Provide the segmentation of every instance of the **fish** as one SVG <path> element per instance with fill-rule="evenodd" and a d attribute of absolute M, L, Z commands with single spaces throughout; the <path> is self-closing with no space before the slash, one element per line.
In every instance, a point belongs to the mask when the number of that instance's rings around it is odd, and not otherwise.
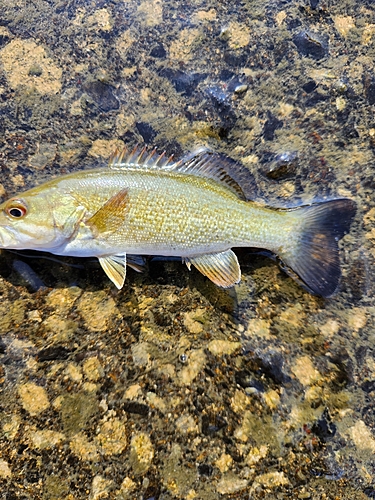
<path fill-rule="evenodd" d="M 108 166 L 79 171 L 54 178 L 42 184 L 10 198 L 0 205 L 0 247 L 6 249 L 32 249 L 63 256 L 96 257 L 105 273 L 119 290 L 123 287 L 126 275 L 127 255 L 181 258 L 190 271 L 192 265 L 219 287 L 230 288 L 241 281 L 240 265 L 232 247 L 247 247 L 264 249 L 276 256 L 282 268 L 313 294 L 329 297 L 338 289 L 341 273 L 338 241 L 349 231 L 356 212 L 356 202 L 348 198 L 336 198 L 288 208 L 269 206 L 251 198 L 252 177 L 246 167 L 223 155 L 206 148 L 201 148 L 177 160 L 149 149 L 137 147 L 130 152 L 126 150 L 113 154 Z M 133 259 L 127 263 L 140 271 L 140 265 Z"/>

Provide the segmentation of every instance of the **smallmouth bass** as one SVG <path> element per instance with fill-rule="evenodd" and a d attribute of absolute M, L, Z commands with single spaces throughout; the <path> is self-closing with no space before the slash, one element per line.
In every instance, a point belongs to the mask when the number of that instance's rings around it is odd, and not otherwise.
<path fill-rule="evenodd" d="M 247 199 L 236 177 L 236 164 L 230 159 L 205 149 L 201 149 L 174 162 L 143 148 L 115 154 L 107 167 L 77 172 L 56 178 L 9 199 L 0 205 L 0 247 L 10 249 L 33 249 L 66 256 L 97 257 L 105 273 L 119 289 L 123 286 L 126 274 L 126 255 L 179 256 L 190 270 L 191 264 L 220 287 L 231 287 L 241 280 L 240 266 L 232 247 L 255 247 L 267 250 L 278 256 L 285 270 L 312 293 L 327 297 L 336 291 L 341 275 L 338 242 L 349 230 L 356 211 L 356 203 L 348 198 L 336 199 L 288 209 L 268 207 Z M 243 178 L 244 168 L 237 166 Z"/>

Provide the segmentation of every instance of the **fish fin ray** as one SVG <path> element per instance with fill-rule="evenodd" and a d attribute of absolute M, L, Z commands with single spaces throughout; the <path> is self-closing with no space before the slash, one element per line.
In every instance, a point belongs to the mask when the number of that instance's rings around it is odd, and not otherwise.
<path fill-rule="evenodd" d="M 220 253 L 200 255 L 195 257 L 184 257 L 184 261 L 189 268 L 188 264 L 192 264 L 204 275 L 217 285 L 224 288 L 229 288 L 240 282 L 241 278 L 241 273 L 239 264 L 236 256 L 232 250 L 228 250 Z"/>
<path fill-rule="evenodd" d="M 131 268 L 137 272 L 141 273 L 144 271 L 145 263 L 145 259 L 143 256 L 131 255 L 127 255 L 127 260 L 126 262 L 127 266 Z"/>
<path fill-rule="evenodd" d="M 170 167 L 174 165 L 173 156 L 167 157 L 165 151 L 158 155 L 156 148 L 150 148 L 137 146 L 133 149 L 129 151 L 126 147 L 122 150 L 116 150 L 111 156 L 109 162 L 109 168 L 116 169 L 126 168 L 149 169 Z"/>
<path fill-rule="evenodd" d="M 115 285 L 120 290 L 123 286 L 125 281 L 126 273 L 126 253 L 121 255 L 114 255 L 99 257 L 98 259 L 101 266 L 104 271 L 108 277 Z"/>
<path fill-rule="evenodd" d="M 158 155 L 155 148 L 149 149 L 145 147 L 137 147 L 129 152 L 126 148 L 122 152 L 117 151 L 112 155 L 109 165 L 110 169 L 119 169 L 126 168 L 130 169 L 151 170 L 156 169 L 162 172 L 169 172 L 173 171 L 205 178 L 210 179 L 220 184 L 243 200 L 256 198 L 258 188 L 254 177 L 248 169 L 240 163 L 224 155 L 215 152 L 205 147 L 200 148 L 184 156 L 179 161 L 174 161 L 172 156 L 167 158 L 164 152 Z"/>
<path fill-rule="evenodd" d="M 174 166 L 174 170 L 179 172 L 206 178 L 210 179 L 224 186 L 230 191 L 235 194 L 241 199 L 246 200 L 247 198 L 241 185 L 235 178 L 235 167 L 242 170 L 244 175 L 246 168 L 228 157 L 217 153 L 207 148 L 201 148 L 180 159 Z M 251 176 L 250 172 L 247 171 L 248 175 Z"/>
<path fill-rule="evenodd" d="M 124 220 L 129 208 L 129 200 L 128 189 L 123 189 L 110 198 L 109 200 L 102 205 L 94 215 L 90 217 L 86 223 L 96 234 L 109 233 L 115 232 L 124 224 Z"/>
<path fill-rule="evenodd" d="M 334 294 L 338 287 L 341 276 L 338 241 L 349 231 L 351 223 L 356 213 L 356 203 L 349 199 L 336 199 L 312 205 L 298 208 L 298 215 L 300 228 L 296 248 L 292 250 L 285 249 L 279 253 L 283 269 L 292 277 L 303 284 L 308 291 L 324 297 L 328 297 Z"/>

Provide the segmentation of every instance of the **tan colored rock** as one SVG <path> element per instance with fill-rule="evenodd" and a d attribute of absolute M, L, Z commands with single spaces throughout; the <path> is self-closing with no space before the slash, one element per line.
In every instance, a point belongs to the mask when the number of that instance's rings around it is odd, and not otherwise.
<path fill-rule="evenodd" d="M 140 22 L 145 25 L 150 27 L 155 26 L 163 22 L 163 4 L 162 0 L 147 0 L 140 3 L 137 10 Z"/>
<path fill-rule="evenodd" d="M 124 398 L 130 400 L 136 399 L 138 397 L 142 395 L 142 390 L 140 385 L 138 384 L 133 384 L 127 388 L 124 394 Z"/>
<path fill-rule="evenodd" d="M 107 498 L 109 498 L 110 491 L 113 483 L 111 480 L 106 479 L 99 475 L 96 475 L 93 479 L 89 500 L 97 500 Z"/>
<path fill-rule="evenodd" d="M 354 19 L 350 16 L 346 16 L 338 15 L 333 17 L 334 23 L 336 30 L 340 33 L 341 37 L 342 35 L 345 39 L 348 35 L 349 31 L 355 27 Z"/>
<path fill-rule="evenodd" d="M 259 485 L 263 487 L 271 488 L 275 488 L 281 486 L 285 486 L 289 485 L 289 481 L 283 472 L 274 471 L 257 476 L 251 488 L 254 489 Z"/>
<path fill-rule="evenodd" d="M 311 385 L 318 381 L 321 377 L 320 374 L 313 365 L 312 361 L 311 361 L 310 357 L 306 356 L 302 356 L 297 358 L 294 364 L 291 368 L 293 373 L 302 385 L 306 386 Z"/>
<path fill-rule="evenodd" d="M 107 8 L 103 8 L 95 11 L 92 15 L 87 17 L 86 21 L 88 29 L 91 30 L 109 32 L 112 30 L 113 24 L 113 20 L 110 12 Z"/>
<path fill-rule="evenodd" d="M 178 378 L 181 384 L 185 385 L 189 385 L 203 369 L 206 363 L 206 356 L 203 349 L 195 349 L 197 350 L 192 350 L 188 353 L 188 357 L 187 366 L 181 369 L 178 374 Z"/>
<path fill-rule="evenodd" d="M 198 426 L 194 419 L 192 415 L 186 414 L 182 414 L 176 421 L 176 425 L 177 429 L 182 433 L 180 434 L 188 434 L 197 433 L 198 431 Z"/>
<path fill-rule="evenodd" d="M 245 24 L 236 22 L 230 22 L 230 23 L 227 29 L 228 33 L 227 35 L 228 39 L 228 44 L 231 49 L 239 49 L 244 47 L 248 45 L 250 41 L 250 32 L 249 28 Z"/>
<path fill-rule="evenodd" d="M 149 468 L 151 466 L 154 455 L 154 447 L 151 441 L 149 436 L 145 433 L 141 432 L 133 436 L 131 440 L 130 449 L 130 462 L 135 473 L 136 474 L 144 474 Z"/>
<path fill-rule="evenodd" d="M 242 346 L 241 342 L 237 342 L 222 340 L 212 340 L 208 345 L 207 347 L 209 351 L 213 354 L 217 356 L 225 355 L 229 355 L 232 354 Z"/>
<path fill-rule="evenodd" d="M 12 475 L 12 473 L 8 463 L 4 460 L 0 460 L 0 478 L 5 479 L 7 479 L 11 477 Z"/>
<path fill-rule="evenodd" d="M 226 473 L 223 477 L 217 484 L 217 491 L 222 495 L 234 494 L 246 488 L 249 482 L 245 479 L 242 479 L 236 475 L 232 473 Z"/>
<path fill-rule="evenodd" d="M 52 59 L 47 54 L 45 48 L 41 45 L 36 44 L 33 40 L 27 40 L 15 39 L 5 46 L 0 52 L 0 59 L 3 65 L 10 86 L 14 89 L 23 86 L 30 88 L 34 88 L 42 94 L 56 94 L 61 91 L 62 83 L 62 71 Z"/>
<path fill-rule="evenodd" d="M 83 371 L 87 379 L 94 382 L 99 380 L 104 375 L 104 371 L 102 366 L 98 358 L 99 357 L 91 357 L 86 360 L 85 361 L 83 365 Z"/>
<path fill-rule="evenodd" d="M 215 465 L 222 473 L 227 472 L 231 467 L 233 463 L 233 458 L 228 454 L 224 453 L 216 460 Z"/>
<path fill-rule="evenodd" d="M 251 449 L 245 459 L 245 463 L 250 466 L 254 466 L 256 464 L 262 459 L 266 457 L 268 452 L 268 447 L 265 445 L 263 445 L 258 448 L 257 447 L 251 448 Z"/>
<path fill-rule="evenodd" d="M 72 452 L 82 460 L 93 461 L 97 461 L 99 458 L 98 448 L 97 448 L 96 444 L 88 439 L 87 436 L 82 433 L 78 433 L 71 438 L 70 444 L 70 448 Z"/>
<path fill-rule="evenodd" d="M 127 444 L 127 439 L 125 423 L 118 418 L 114 418 L 104 422 L 100 425 L 99 432 L 95 439 L 95 441 L 100 449 L 101 453 L 109 456 L 118 454 L 122 452 L 125 448 Z"/>
<path fill-rule="evenodd" d="M 234 411 L 239 414 L 243 414 L 243 413 L 248 406 L 249 404 L 249 398 L 243 390 L 236 389 L 234 395 L 231 399 L 231 406 L 233 410 Z"/>
<path fill-rule="evenodd" d="M 46 390 L 42 387 L 30 382 L 28 382 L 18 387 L 18 393 L 21 399 L 21 403 L 25 410 L 29 412 L 31 416 L 37 415 L 47 409 L 50 405 L 48 397 Z"/>
<path fill-rule="evenodd" d="M 63 433 L 50 430 L 46 429 L 47 430 L 43 430 L 33 431 L 29 434 L 31 442 L 34 448 L 41 449 L 48 449 L 53 447 L 65 439 L 65 437 Z"/>
<path fill-rule="evenodd" d="M 99 291 L 97 292 L 85 292 L 77 302 L 76 306 L 83 318 L 87 327 L 92 331 L 96 332 L 105 330 L 110 322 L 114 317 L 120 315 L 114 300 L 104 291 Z"/>
<path fill-rule="evenodd" d="M 356 424 L 349 429 L 349 434 L 355 445 L 361 450 L 368 450 L 372 452 L 370 453 L 375 453 L 375 439 L 373 435 L 370 430 L 362 420 L 359 420 Z"/>
<path fill-rule="evenodd" d="M 95 158 L 99 158 L 99 157 L 107 159 L 117 150 L 121 150 L 124 149 L 125 145 L 123 141 L 116 139 L 108 140 L 102 139 L 98 139 L 93 142 L 91 147 L 87 154 Z"/>

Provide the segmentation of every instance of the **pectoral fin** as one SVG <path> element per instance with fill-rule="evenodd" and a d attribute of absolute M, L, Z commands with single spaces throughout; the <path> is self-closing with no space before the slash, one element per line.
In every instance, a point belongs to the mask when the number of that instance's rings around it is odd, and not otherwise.
<path fill-rule="evenodd" d="M 217 285 L 226 288 L 231 287 L 240 282 L 241 278 L 241 273 L 239 264 L 236 256 L 232 250 L 227 250 L 227 251 L 214 254 L 202 255 L 194 257 L 185 258 L 183 259 L 189 269 L 191 263 L 204 275 Z"/>
<path fill-rule="evenodd" d="M 87 224 L 97 236 L 103 233 L 112 233 L 117 231 L 124 223 L 125 217 L 129 207 L 129 197 L 127 189 L 123 189 L 113 196 L 87 221 Z"/>
<path fill-rule="evenodd" d="M 116 255 L 101 257 L 98 258 L 101 265 L 104 271 L 112 282 L 113 282 L 118 289 L 122 288 L 125 281 L 126 273 L 126 254 L 121 255 Z"/>

